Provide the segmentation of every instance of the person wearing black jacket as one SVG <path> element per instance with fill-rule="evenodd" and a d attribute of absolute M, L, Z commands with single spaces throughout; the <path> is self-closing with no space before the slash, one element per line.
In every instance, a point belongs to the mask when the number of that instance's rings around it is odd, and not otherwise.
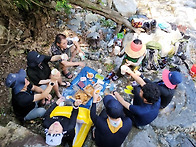
<path fill-rule="evenodd" d="M 55 109 L 55 107 L 59 105 L 60 103 L 64 101 L 64 99 L 63 98 L 59 98 L 47 111 L 45 114 L 44 119 L 43 125 L 46 129 L 45 128 L 46 138 L 46 142 L 48 145 L 55 146 L 60 145 L 63 139 L 63 142 L 68 142 L 72 143 L 75 135 L 75 128 L 78 112 L 79 105 L 81 104 L 81 100 L 76 100 L 73 105 L 73 108 L 72 113 L 70 118 L 69 118 L 62 116 L 56 116 L 50 117 L 51 112 Z"/>
<path fill-rule="evenodd" d="M 123 106 L 112 96 L 114 95 L 108 95 L 104 97 L 103 101 L 106 108 L 106 109 L 103 110 L 99 116 L 97 115 L 96 114 L 96 104 L 98 96 L 98 94 L 94 93 L 93 99 L 93 103 L 90 111 L 90 115 L 95 127 L 94 137 L 96 145 L 99 147 L 120 147 L 122 143 L 123 143 L 125 139 L 132 127 L 132 122 L 130 118 L 124 116 L 123 111 Z"/>

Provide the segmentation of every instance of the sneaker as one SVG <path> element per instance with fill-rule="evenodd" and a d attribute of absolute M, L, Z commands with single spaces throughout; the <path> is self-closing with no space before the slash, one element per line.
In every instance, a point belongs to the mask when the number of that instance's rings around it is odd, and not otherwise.
<path fill-rule="evenodd" d="M 157 32 L 156 31 L 156 24 L 157 24 L 156 20 L 153 20 L 150 22 L 152 34 L 153 33 Z"/>
<path fill-rule="evenodd" d="M 149 36 L 151 33 L 151 26 L 149 22 L 144 22 L 142 27 Z"/>

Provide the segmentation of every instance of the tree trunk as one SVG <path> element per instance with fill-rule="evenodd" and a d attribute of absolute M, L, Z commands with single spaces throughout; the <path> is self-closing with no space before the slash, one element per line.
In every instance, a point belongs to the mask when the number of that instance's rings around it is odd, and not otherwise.
<path fill-rule="evenodd" d="M 114 21 L 120 25 L 124 24 L 126 27 L 130 29 L 135 31 L 135 28 L 133 28 L 130 22 L 126 19 L 118 12 L 109 8 L 109 7 L 99 5 L 94 3 L 89 0 L 70 0 L 70 3 L 73 4 L 80 6 L 85 9 L 87 9 L 104 16 L 107 18 L 108 18 Z"/>

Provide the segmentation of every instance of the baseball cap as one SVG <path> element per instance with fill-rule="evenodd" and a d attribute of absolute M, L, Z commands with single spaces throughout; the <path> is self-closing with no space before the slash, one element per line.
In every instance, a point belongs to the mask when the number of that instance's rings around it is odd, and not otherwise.
<path fill-rule="evenodd" d="M 165 84 L 168 88 L 173 89 L 177 86 L 176 85 L 182 82 L 182 76 L 180 72 L 176 71 L 172 71 L 170 72 L 169 70 L 165 69 L 162 73 L 162 79 Z"/>
<path fill-rule="evenodd" d="M 44 60 L 45 56 L 43 55 L 38 54 L 38 52 L 34 51 L 32 51 L 28 53 L 27 58 L 27 65 L 30 67 L 34 67 L 38 65 L 39 64 Z"/>
<path fill-rule="evenodd" d="M 112 118 L 118 118 L 122 116 L 123 114 L 123 106 L 118 102 L 120 101 L 118 101 L 111 95 L 106 95 L 103 100 L 103 102 L 106 108 L 106 111 L 109 117 L 110 116 Z"/>
<path fill-rule="evenodd" d="M 25 84 L 25 81 L 26 73 L 24 69 L 20 69 L 17 73 L 9 73 L 6 79 L 6 86 L 12 88 L 15 94 L 18 94 L 23 88 Z"/>

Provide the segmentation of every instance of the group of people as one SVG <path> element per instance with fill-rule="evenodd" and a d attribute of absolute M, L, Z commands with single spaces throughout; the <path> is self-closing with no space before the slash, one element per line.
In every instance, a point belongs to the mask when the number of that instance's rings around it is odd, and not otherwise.
<path fill-rule="evenodd" d="M 85 66 L 84 62 L 72 62 L 77 53 L 84 53 L 77 42 L 67 39 L 65 35 L 59 33 L 56 37 L 54 42 L 51 47 L 52 56 L 40 55 L 38 52 L 34 51 L 29 52 L 27 56 L 27 75 L 25 71 L 26 70 L 21 69 L 16 73 L 10 73 L 6 79 L 6 85 L 12 89 L 12 104 L 15 115 L 20 121 L 24 121 L 34 119 L 38 117 L 43 117 L 44 119 L 43 126 L 45 127 L 46 139 L 46 144 L 54 146 L 59 145 L 63 142 L 69 142 L 71 145 L 75 134 L 75 127 L 77 119 L 79 105 L 82 104 L 81 100 L 76 100 L 73 104 L 73 109 L 71 113 L 71 117 L 69 118 L 62 116 L 50 117 L 50 113 L 62 102 L 66 99 L 59 93 L 59 86 L 69 87 L 70 83 L 62 80 L 61 73 L 56 69 L 51 70 L 48 62 L 57 62 L 62 71 L 62 75 L 69 79 L 73 77 L 71 73 L 68 69 L 68 67 Z M 128 73 L 138 84 L 134 85 L 132 92 L 135 95 L 131 104 L 123 99 L 117 91 L 113 91 L 111 94 L 107 95 L 103 98 L 103 101 L 105 108 L 100 115 L 96 115 L 96 105 L 99 94 L 95 88 L 94 92 L 92 105 L 90 109 L 90 116 L 94 124 L 92 131 L 92 137 L 95 141 L 96 145 L 102 147 L 119 147 L 123 142 L 130 131 L 133 125 L 139 128 L 150 123 L 158 116 L 159 110 L 166 107 L 171 101 L 178 84 L 182 82 L 182 76 L 180 72 L 176 71 L 170 71 L 165 69 L 162 74 L 162 80 L 155 82 L 151 81 L 138 72 L 135 72 L 132 67 L 137 66 L 141 63 L 146 53 L 145 45 L 142 44 L 141 40 L 137 39 L 127 44 L 124 52 L 125 58 L 119 70 L 123 74 Z M 52 97 L 50 93 L 53 88 L 58 99 L 47 111 L 42 106 L 50 102 Z M 31 82 L 31 83 L 27 80 L 27 76 Z"/>

